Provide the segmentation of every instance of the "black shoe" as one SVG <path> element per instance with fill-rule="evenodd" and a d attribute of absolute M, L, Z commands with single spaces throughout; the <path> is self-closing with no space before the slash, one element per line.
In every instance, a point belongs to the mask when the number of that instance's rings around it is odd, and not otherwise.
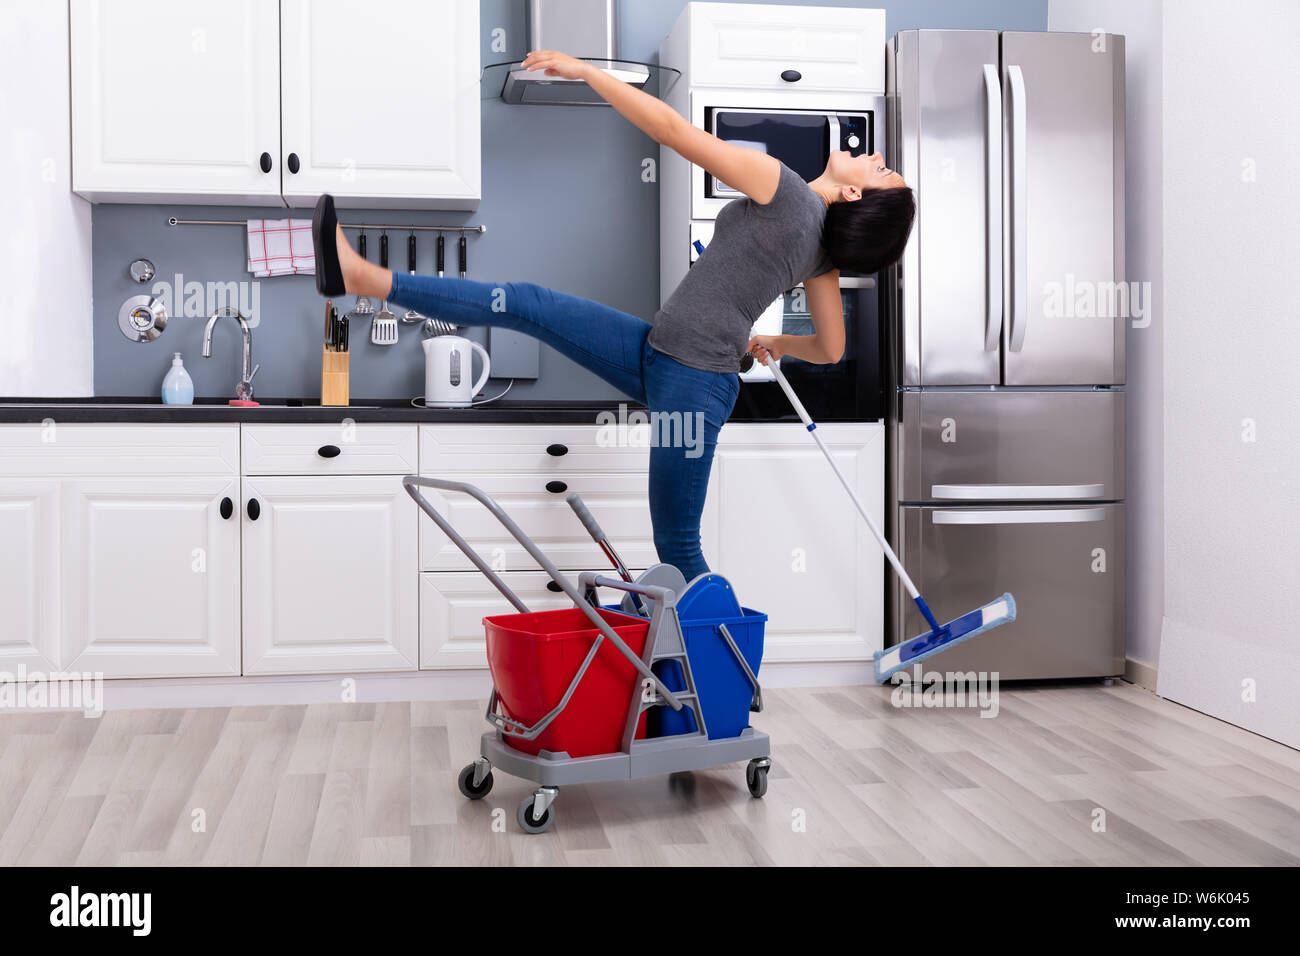
<path fill-rule="evenodd" d="M 312 224 L 312 235 L 315 259 L 315 271 L 316 287 L 321 295 L 333 297 L 344 295 L 346 291 L 339 260 L 337 246 L 337 218 L 332 195 L 322 194 L 315 207 Z"/>

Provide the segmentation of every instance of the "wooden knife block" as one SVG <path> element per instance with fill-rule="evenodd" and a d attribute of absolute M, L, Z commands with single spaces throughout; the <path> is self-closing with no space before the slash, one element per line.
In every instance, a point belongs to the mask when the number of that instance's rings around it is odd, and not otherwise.
<path fill-rule="evenodd" d="M 321 406 L 345 406 L 349 404 L 349 365 L 350 353 L 332 351 L 323 345 L 322 355 Z"/>

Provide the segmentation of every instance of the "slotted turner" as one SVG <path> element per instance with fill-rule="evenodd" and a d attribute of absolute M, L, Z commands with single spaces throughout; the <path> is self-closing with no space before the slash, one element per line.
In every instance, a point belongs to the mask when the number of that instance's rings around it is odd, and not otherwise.
<path fill-rule="evenodd" d="M 399 333 L 397 318 L 389 309 L 386 298 L 382 303 L 380 311 L 372 319 L 370 340 L 372 344 L 385 346 L 397 344 Z M 389 252 L 388 235 L 383 233 L 380 240 L 380 259 L 381 267 L 387 269 L 389 262 Z"/>

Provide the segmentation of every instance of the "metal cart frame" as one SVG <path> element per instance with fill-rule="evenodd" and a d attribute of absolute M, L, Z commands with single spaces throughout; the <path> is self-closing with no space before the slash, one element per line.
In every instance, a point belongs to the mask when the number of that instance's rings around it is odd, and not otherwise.
<path fill-rule="evenodd" d="M 419 506 L 520 613 L 530 613 L 529 608 L 419 491 L 420 486 L 463 493 L 475 498 L 498 520 L 600 631 L 557 706 L 529 727 L 500 713 L 497 691 L 493 689 L 484 717 L 493 728 L 482 735 L 479 757 L 461 771 L 458 783 L 464 796 L 479 800 L 491 790 L 493 767 L 538 784 L 538 789 L 518 806 L 517 819 L 523 830 L 538 834 L 554 823 L 553 804 L 560 786 L 628 779 L 709 768 L 747 760 L 746 781 L 753 797 L 765 794 L 770 761 L 770 738 L 750 727 L 734 738 L 709 740 L 676 609 L 677 596 L 671 589 L 583 572 L 576 588 L 487 493 L 464 482 L 410 475 L 403 478 L 403 487 Z M 564 710 L 606 639 L 633 665 L 642 678 L 630 698 L 619 752 L 576 758 L 543 750 L 536 757 L 509 746 L 507 736 L 532 741 Z M 641 656 L 633 652 L 585 597 L 599 587 L 609 587 L 639 595 L 651 606 L 648 631 Z M 689 707 L 695 719 L 696 731 L 667 737 L 637 740 L 634 735 L 642 713 L 654 706 Z M 685 691 L 669 691 L 652 669 L 661 660 L 677 660 L 681 669 Z M 723 634 L 754 686 L 755 706 L 762 707 L 758 682 L 729 634 Z"/>

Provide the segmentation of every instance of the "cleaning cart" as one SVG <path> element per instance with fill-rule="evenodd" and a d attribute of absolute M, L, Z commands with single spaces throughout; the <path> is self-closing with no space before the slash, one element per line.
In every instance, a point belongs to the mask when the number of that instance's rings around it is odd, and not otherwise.
<path fill-rule="evenodd" d="M 491 728 L 482 735 L 479 757 L 460 772 L 458 786 L 467 799 L 481 799 L 492 790 L 494 768 L 539 785 L 517 808 L 517 822 L 528 833 L 541 833 L 553 826 L 555 800 L 561 786 L 638 778 L 714 767 L 747 760 L 746 782 L 752 796 L 763 796 L 771 763 L 769 736 L 747 726 L 734 736 L 711 738 L 678 613 L 679 590 L 654 581 L 681 579 L 650 570 L 635 581 L 620 579 L 583 571 L 576 587 L 488 494 L 468 483 L 410 475 L 402 483 L 415 502 L 505 597 L 518 613 L 486 617 L 484 623 L 493 688 L 484 716 Z M 534 613 L 420 492 L 420 487 L 467 494 L 485 507 L 573 601 L 574 607 Z M 676 732 L 647 737 L 646 714 L 661 707 L 691 719 L 666 722 Z M 600 586 L 625 591 L 630 599 L 621 610 L 598 607 L 594 596 Z M 753 683 L 754 701 L 761 700 L 754 671 L 732 639 L 727 639 Z M 658 674 L 671 665 L 678 689 L 671 689 Z M 626 613 L 630 605 L 643 613 Z"/>

